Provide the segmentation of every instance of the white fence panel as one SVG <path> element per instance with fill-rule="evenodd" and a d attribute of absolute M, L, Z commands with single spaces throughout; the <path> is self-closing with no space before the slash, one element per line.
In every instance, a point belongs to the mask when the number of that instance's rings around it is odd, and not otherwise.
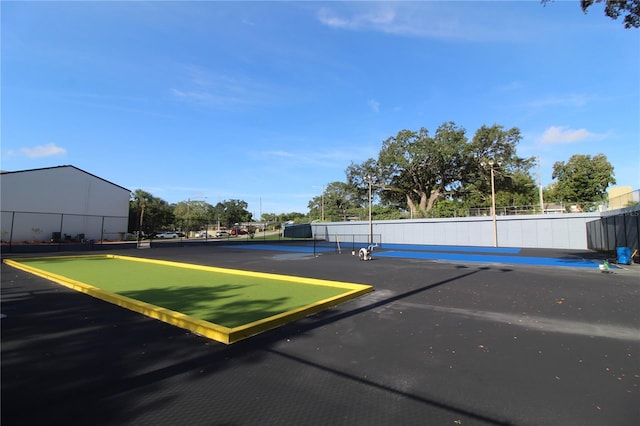
<path fill-rule="evenodd" d="M 490 247 L 494 245 L 494 223 L 491 217 L 477 217 L 372 221 L 371 226 L 374 235 L 380 235 L 382 244 L 416 244 Z M 498 247 L 577 249 L 587 249 L 586 223 L 600 217 L 599 212 L 588 213 L 553 215 L 497 216 L 496 221 Z M 346 222 L 312 223 L 313 235 L 322 238 L 335 234 L 368 235 L 370 227 L 369 221 L 358 221 L 356 222 Z"/>

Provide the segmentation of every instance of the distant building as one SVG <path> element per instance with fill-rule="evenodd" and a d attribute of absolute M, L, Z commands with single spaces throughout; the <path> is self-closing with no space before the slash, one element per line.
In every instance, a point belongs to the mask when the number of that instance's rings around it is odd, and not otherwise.
<path fill-rule="evenodd" d="M 0 173 L 0 197 L 2 242 L 66 240 L 83 240 L 116 239 L 127 232 L 129 208 L 130 190 L 70 165 Z"/>
<path fill-rule="evenodd" d="M 612 210 L 619 209 L 627 207 L 634 202 L 633 194 L 634 194 L 631 186 L 621 186 L 619 187 L 613 187 L 608 190 L 608 210 Z"/>
<path fill-rule="evenodd" d="M 563 203 L 545 203 L 543 207 L 543 213 L 546 214 L 561 214 L 566 213 L 566 209 Z"/>

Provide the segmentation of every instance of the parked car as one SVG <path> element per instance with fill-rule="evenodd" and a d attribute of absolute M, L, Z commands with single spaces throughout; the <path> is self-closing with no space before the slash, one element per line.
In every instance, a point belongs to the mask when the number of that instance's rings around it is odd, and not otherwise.
<path fill-rule="evenodd" d="M 174 232 L 161 232 L 163 233 L 158 233 L 156 234 L 156 238 L 178 238 L 178 234 Z"/>
<path fill-rule="evenodd" d="M 231 235 L 246 235 L 248 232 L 246 230 L 240 229 L 234 229 L 231 231 Z"/>
<path fill-rule="evenodd" d="M 230 234 L 226 231 L 217 231 L 215 235 L 219 238 L 222 237 L 228 237 L 229 235 Z"/>
<path fill-rule="evenodd" d="M 212 235 L 208 234 L 208 232 L 206 231 L 199 231 L 193 236 L 196 238 L 212 238 Z"/>

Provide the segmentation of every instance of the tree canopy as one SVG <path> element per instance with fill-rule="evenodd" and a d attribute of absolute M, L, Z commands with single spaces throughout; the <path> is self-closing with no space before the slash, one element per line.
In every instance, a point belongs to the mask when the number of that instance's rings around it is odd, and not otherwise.
<path fill-rule="evenodd" d="M 606 195 L 606 191 L 609 185 L 617 183 L 614 177 L 614 168 L 609 162 L 604 154 L 598 154 L 592 157 L 588 155 L 575 154 L 566 162 L 554 162 L 552 178 L 558 181 L 550 187 L 548 198 L 559 201 L 582 203 L 586 201 L 590 202 L 604 199 Z"/>
<path fill-rule="evenodd" d="M 605 15 L 613 19 L 616 19 L 622 15 L 625 16 L 623 20 L 625 28 L 636 28 L 640 27 L 640 0 L 605 0 Z M 600 3 L 604 0 L 581 0 L 581 9 L 586 13 L 588 8 L 592 6 L 595 2 Z"/>
<path fill-rule="evenodd" d="M 362 204 L 362 197 L 358 192 L 357 188 L 345 182 L 336 181 L 327 185 L 322 194 L 313 198 L 308 204 L 309 212 L 309 218 L 312 220 L 323 218 L 328 221 L 332 221 L 347 220 L 348 211 L 359 208 Z"/>
<path fill-rule="evenodd" d="M 165 201 L 141 189 L 137 189 L 131 195 L 129 205 L 129 231 L 141 231 L 145 234 L 150 234 L 161 229 L 167 225 L 173 223 L 174 217 L 171 206 Z"/>
<path fill-rule="evenodd" d="M 538 204 L 538 188 L 530 173 L 536 159 L 518 157 L 516 149 L 522 135 L 517 127 L 507 129 L 497 124 L 479 127 L 471 140 L 467 138 L 465 129 L 450 121 L 439 126 L 433 135 L 425 128 L 414 131 L 405 129 L 383 141 L 377 158 L 370 158 L 358 164 L 352 162 L 345 170 L 346 182 L 331 182 L 308 203 L 309 215 L 295 212 L 283 214 L 263 213 L 261 220 L 271 222 L 306 221 L 324 219 L 328 221 L 345 221 L 354 216 L 362 219 L 368 215 L 369 189 L 372 196 L 372 214 L 377 219 L 396 219 L 404 217 L 447 217 L 469 214 L 469 209 L 492 206 L 492 173 L 497 206 L 530 207 Z M 229 227 L 254 220 L 245 201 L 236 199 L 219 202 L 214 206 L 200 200 L 183 201 L 172 205 L 142 190 L 137 190 L 130 196 L 130 231 L 139 230 L 144 205 L 143 232 L 148 233 L 170 229 L 185 232 L 202 229 L 213 224 Z M 616 183 L 611 165 L 604 154 L 594 156 L 575 154 L 566 162 L 554 163 L 552 179 L 557 180 L 547 187 L 544 199 L 550 201 L 594 205 L 605 198 L 608 186 Z"/>
<path fill-rule="evenodd" d="M 628 29 L 640 27 L 640 0 L 580 0 L 580 5 L 583 12 L 587 13 L 588 9 L 594 5 L 594 3 L 605 3 L 604 13 L 608 17 L 615 20 L 624 15 L 623 21 L 624 27 Z M 553 0 L 540 0 L 545 5 Z"/>
<path fill-rule="evenodd" d="M 417 131 L 403 130 L 383 142 L 377 160 L 369 159 L 361 164 L 351 164 L 346 171 L 348 183 L 366 188 L 370 179 L 383 204 L 392 205 L 410 210 L 412 216 L 421 215 L 433 209 L 438 200 L 466 198 L 486 201 L 485 194 L 490 193 L 490 170 L 482 165 L 489 160 L 501 165 L 496 177 L 496 186 L 521 195 L 519 201 L 531 201 L 531 189 L 535 187 L 528 173 L 534 160 L 516 156 L 516 146 L 521 138 L 519 128 L 505 129 L 498 125 L 480 127 L 471 141 L 467 139 L 465 129 L 452 122 L 444 122 L 432 137 L 424 127 Z"/>
<path fill-rule="evenodd" d="M 215 208 L 221 212 L 221 221 L 230 227 L 236 223 L 249 222 L 253 220 L 252 213 L 247 210 L 249 204 L 243 200 L 233 199 L 218 204 L 220 205 Z"/>
<path fill-rule="evenodd" d="M 291 221 L 299 223 L 307 222 L 309 218 L 308 216 L 302 213 L 296 212 L 291 212 L 287 213 L 283 213 L 279 214 L 271 213 L 262 213 L 261 220 L 267 222 L 278 222 L 283 223 Z"/>
<path fill-rule="evenodd" d="M 156 197 L 145 191 L 138 189 L 131 194 L 129 212 L 129 232 L 139 231 L 142 216 L 142 230 L 144 234 L 151 234 L 163 230 L 171 230 L 187 232 L 201 229 L 212 224 L 228 227 L 232 227 L 236 223 L 249 222 L 253 220 L 252 215 L 247 209 L 248 205 L 244 200 L 226 200 L 214 206 L 202 200 L 192 200 L 182 201 L 171 205 L 160 198 Z"/>

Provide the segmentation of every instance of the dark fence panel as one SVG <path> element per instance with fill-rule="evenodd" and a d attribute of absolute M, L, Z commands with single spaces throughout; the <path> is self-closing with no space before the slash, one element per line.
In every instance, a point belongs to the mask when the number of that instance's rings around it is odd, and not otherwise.
<path fill-rule="evenodd" d="M 625 247 L 631 248 L 632 252 L 639 249 L 640 231 L 640 212 L 636 212 L 636 215 L 625 215 L 624 218 L 625 221 L 626 239 L 627 242 L 635 242 L 633 243 L 628 243 Z"/>
<path fill-rule="evenodd" d="M 606 245 L 606 251 L 614 251 L 616 244 L 616 223 L 615 216 L 605 218 L 604 223 L 605 227 Z"/>
<path fill-rule="evenodd" d="M 285 226 L 284 230 L 284 234 L 283 234 L 285 238 L 312 238 L 312 229 L 310 224 L 299 224 L 297 225 L 289 225 Z"/>
<path fill-rule="evenodd" d="M 595 250 L 607 252 L 615 252 L 618 247 L 626 247 L 630 248 L 632 253 L 640 247 L 640 208 L 638 209 L 630 209 L 614 215 L 604 217 L 598 220 L 587 223 L 587 234 L 588 248 Z"/>
<path fill-rule="evenodd" d="M 605 229 L 603 225 L 602 220 L 597 220 L 595 221 L 589 222 L 586 224 L 587 232 L 587 245 L 589 249 L 596 250 L 602 250 L 601 248 L 607 246 L 606 241 L 605 233 Z"/>

